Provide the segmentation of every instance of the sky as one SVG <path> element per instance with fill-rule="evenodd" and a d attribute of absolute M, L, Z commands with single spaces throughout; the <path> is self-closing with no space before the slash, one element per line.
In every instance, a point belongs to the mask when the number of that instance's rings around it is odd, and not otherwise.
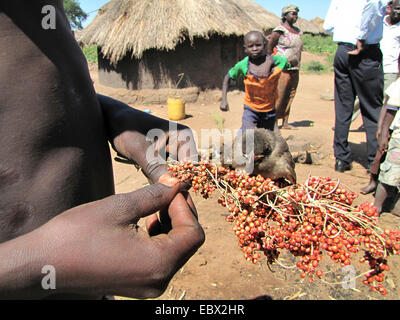
<path fill-rule="evenodd" d="M 281 9 L 286 5 L 291 4 L 297 5 L 300 9 L 299 16 L 305 19 L 310 20 L 319 17 L 324 19 L 329 7 L 331 0 L 287 0 L 289 1 L 281 0 L 256 0 L 253 2 L 256 2 L 267 10 L 275 14 L 280 17 L 281 13 Z M 84 28 L 93 20 L 97 13 L 98 9 L 110 0 L 78 0 L 81 7 L 85 12 L 89 14 L 88 18 L 83 24 Z"/>

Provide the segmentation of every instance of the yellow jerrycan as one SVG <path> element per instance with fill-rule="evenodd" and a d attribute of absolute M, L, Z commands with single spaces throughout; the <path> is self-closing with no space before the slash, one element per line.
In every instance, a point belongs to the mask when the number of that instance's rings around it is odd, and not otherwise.
<path fill-rule="evenodd" d="M 185 103 L 183 99 L 177 98 L 169 98 L 167 99 L 168 109 L 168 116 L 169 120 L 177 121 L 185 118 Z"/>

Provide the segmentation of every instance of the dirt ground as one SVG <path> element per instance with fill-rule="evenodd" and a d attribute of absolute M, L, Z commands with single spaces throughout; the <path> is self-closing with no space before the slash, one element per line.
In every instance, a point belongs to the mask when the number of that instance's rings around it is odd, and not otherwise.
<path fill-rule="evenodd" d="M 219 299 L 351 299 L 400 299 L 400 257 L 396 256 L 389 260 L 391 271 L 387 273 L 385 286 L 388 290 L 387 297 L 371 291 L 360 282 L 364 279 L 358 278 L 354 289 L 346 289 L 341 284 L 333 285 L 316 279 L 313 284 L 300 279 L 300 272 L 296 269 L 286 269 L 276 264 L 269 269 L 264 261 L 255 265 L 246 261 L 238 245 L 237 238 L 232 230 L 232 224 L 225 221 L 228 211 L 216 203 L 217 195 L 205 200 L 200 196 L 192 193 L 199 216 L 199 220 L 206 233 L 206 242 L 180 271 L 175 275 L 166 291 L 159 299 L 184 299 L 188 300 Z M 334 112 L 333 101 L 320 98 L 333 93 L 333 74 L 314 75 L 310 74 L 301 74 L 299 87 L 292 108 L 289 121 L 296 129 L 280 131 L 285 139 L 292 135 L 296 140 L 308 143 L 323 156 L 319 165 L 296 164 L 296 171 L 299 183 L 303 183 L 309 175 L 337 178 L 352 191 L 357 192 L 368 182 L 369 176 L 364 166 L 366 157 L 365 133 L 362 129 L 362 120 L 360 116 L 352 125 L 349 137 L 354 157 L 353 169 L 344 173 L 334 172 L 334 161 L 332 145 L 333 138 Z M 197 103 L 186 103 L 186 119 L 179 121 L 199 134 L 201 129 L 217 128 L 224 119 L 224 129 L 238 129 L 241 123 L 243 92 L 231 91 L 227 96 L 232 111 L 223 114 L 219 109 L 219 103 L 216 98 L 220 96 L 220 91 L 211 91 L 201 96 Z M 132 166 L 113 161 L 116 193 L 130 192 L 147 184 L 147 180 Z M 130 95 L 127 90 L 107 88 L 98 83 L 96 66 L 91 64 L 90 69 L 97 93 L 118 97 Z M 339 267 L 330 262 L 326 256 L 325 270 L 330 271 L 327 282 L 341 282 L 346 275 Z M 167 104 L 156 105 L 130 105 L 141 110 L 150 109 L 151 114 L 167 119 Z M 384 227 L 400 229 L 400 218 L 385 212 L 380 219 L 380 224 Z M 367 266 L 354 259 L 353 264 L 358 274 L 367 271 Z M 366 201 L 373 202 L 373 195 L 361 196 L 356 200 L 356 204 Z M 282 260 L 288 267 L 295 264 L 291 257 L 283 255 Z M 320 59 L 309 54 L 305 54 L 303 61 Z"/>

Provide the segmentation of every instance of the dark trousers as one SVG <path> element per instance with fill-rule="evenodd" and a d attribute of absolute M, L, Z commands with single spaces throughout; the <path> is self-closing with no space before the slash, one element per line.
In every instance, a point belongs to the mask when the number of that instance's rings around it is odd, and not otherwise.
<path fill-rule="evenodd" d="M 366 133 L 368 161 L 371 165 L 373 161 L 377 150 L 377 144 L 376 133 L 379 116 L 383 101 L 383 88 L 384 82 L 383 78 L 382 55 L 379 46 L 367 46 L 365 50 L 356 57 L 347 54 L 356 47 L 351 44 L 339 44 L 335 57 L 334 63 L 335 81 L 335 118 L 334 153 L 336 159 L 341 160 L 347 163 L 352 163 L 351 150 L 348 141 L 349 130 L 354 106 L 355 96 L 359 96 L 361 113 Z"/>
<path fill-rule="evenodd" d="M 276 117 L 276 112 L 275 110 L 268 112 L 258 112 L 252 109 L 245 105 L 244 104 L 244 109 L 242 119 L 242 126 L 239 130 L 244 131 L 248 129 L 261 128 L 267 129 L 273 131 L 274 129 Z"/>

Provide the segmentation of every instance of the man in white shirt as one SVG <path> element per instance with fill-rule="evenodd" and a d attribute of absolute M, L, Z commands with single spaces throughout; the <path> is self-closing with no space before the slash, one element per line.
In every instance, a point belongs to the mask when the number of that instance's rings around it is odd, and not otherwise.
<path fill-rule="evenodd" d="M 355 97 L 359 96 L 360 106 L 367 138 L 368 168 L 373 161 L 377 148 L 376 131 L 379 115 L 383 100 L 383 82 L 382 53 L 379 47 L 379 43 L 382 37 L 383 27 L 382 23 L 387 5 L 389 0 L 332 0 L 323 28 L 333 33 L 333 40 L 339 44 L 334 61 L 335 83 L 335 118 L 334 153 L 336 160 L 335 171 L 343 172 L 352 168 L 351 150 L 348 141 L 348 137 L 354 105 Z M 351 56 L 347 53 L 356 49 L 357 40 L 363 40 L 364 48 L 359 55 Z"/>

